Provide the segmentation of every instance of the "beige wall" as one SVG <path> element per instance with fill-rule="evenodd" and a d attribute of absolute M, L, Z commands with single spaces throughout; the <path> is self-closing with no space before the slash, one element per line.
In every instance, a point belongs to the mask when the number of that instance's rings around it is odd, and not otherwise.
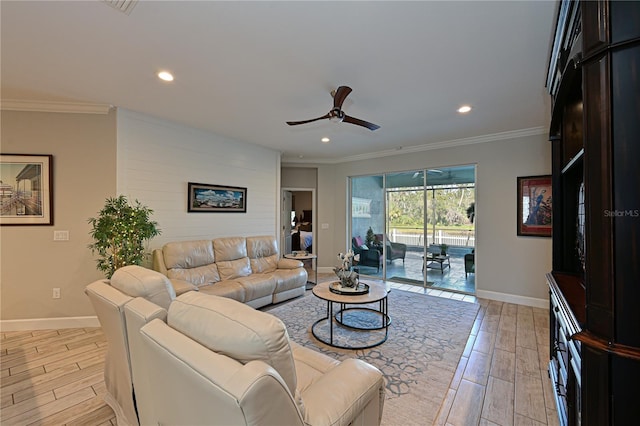
<path fill-rule="evenodd" d="M 516 177 L 521 176 L 550 174 L 551 146 L 544 135 L 539 135 L 414 153 L 329 165 L 318 165 L 318 223 L 325 222 L 329 224 L 329 229 L 319 229 L 318 252 L 320 268 L 334 266 L 335 254 L 348 248 L 347 223 L 347 195 L 348 177 L 378 173 L 471 164 L 477 164 L 476 240 L 477 244 L 476 267 L 476 286 L 480 296 L 540 305 L 548 298 L 543 274 L 551 270 L 551 238 L 520 237 L 516 236 Z"/>
<path fill-rule="evenodd" d="M 0 226 L 0 275 L 1 319 L 21 319 L 90 316 L 95 314 L 83 291 L 86 284 L 103 276 L 96 269 L 94 259 L 87 247 L 90 242 L 88 218 L 94 216 L 101 208 L 106 197 L 116 195 L 116 119 L 113 111 L 107 115 L 92 114 L 42 113 L 1 111 L 1 152 L 6 153 L 53 154 L 53 182 L 54 226 Z M 53 230 L 68 230 L 70 237 L 69 241 L 53 242 Z M 55 286 L 61 289 L 61 299 L 52 300 L 52 290 Z"/>
<path fill-rule="evenodd" d="M 280 182 L 279 153 L 179 125 L 128 112 L 111 113 L 106 115 L 19 112 L 2 111 L 2 153 L 52 154 L 54 158 L 54 226 L 0 227 L 0 303 L 2 320 L 92 316 L 93 311 L 83 291 L 86 284 L 102 276 L 95 268 L 95 260 L 86 246 L 90 243 L 88 218 L 96 215 L 107 197 L 123 192 L 155 209 L 154 217 L 164 234 L 150 243 L 151 248 L 160 246 L 163 241 L 222 235 L 246 235 L 260 233 L 276 233 Z M 347 185 L 349 176 L 426 168 L 477 163 L 477 235 L 478 245 L 476 281 L 479 295 L 496 298 L 515 296 L 521 302 L 547 300 L 544 275 L 551 267 L 551 239 L 516 237 L 516 177 L 550 173 L 550 145 L 542 135 L 330 165 L 312 165 L 317 187 L 317 205 L 314 220 L 320 267 L 333 267 L 336 254 L 347 246 Z M 249 195 L 247 215 L 186 215 L 186 185 L 188 181 L 245 186 Z M 53 230 L 69 230 L 70 241 L 53 242 Z M 61 287 L 62 299 L 52 300 L 53 287 Z M 311 173 L 305 164 L 300 173 Z"/>
<path fill-rule="evenodd" d="M 278 152 L 163 120 L 124 110 L 113 111 L 108 115 L 19 112 L 2 111 L 2 153 L 53 154 L 55 226 L 0 227 L 0 298 L 3 329 L 35 328 L 69 326 L 69 318 L 94 316 L 94 312 L 83 290 L 87 284 L 104 276 L 95 268 L 95 258 L 87 247 L 91 242 L 87 218 L 96 216 L 107 197 L 124 194 L 154 209 L 153 219 L 159 223 L 163 234 L 149 242 L 149 251 L 169 241 L 236 235 L 276 235 L 280 179 L 280 156 Z M 187 182 L 206 183 L 247 187 L 247 213 L 201 214 L 187 213 Z M 68 230 L 71 238 L 66 242 L 53 242 L 53 230 Z M 54 286 L 61 289 L 62 299 L 51 299 Z M 44 318 L 57 319 L 55 323 L 39 320 Z"/>
<path fill-rule="evenodd" d="M 283 164 L 281 175 L 282 187 L 287 188 L 302 188 L 317 189 L 317 169 L 314 167 L 290 167 Z"/>

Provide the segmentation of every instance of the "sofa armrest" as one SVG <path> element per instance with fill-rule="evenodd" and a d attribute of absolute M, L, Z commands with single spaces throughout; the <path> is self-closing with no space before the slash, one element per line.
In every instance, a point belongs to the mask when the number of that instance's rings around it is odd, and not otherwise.
<path fill-rule="evenodd" d="M 376 410 L 375 416 L 378 424 L 380 423 L 384 401 L 384 380 L 381 372 L 375 367 L 363 361 L 356 359 L 348 359 L 319 378 L 310 386 L 301 393 L 305 406 L 305 424 L 311 424 L 350 425 L 355 418 L 359 417 L 364 409 L 371 403 Z"/>
<path fill-rule="evenodd" d="M 162 249 L 155 249 L 152 253 L 152 266 L 153 270 L 161 273 L 166 276 L 169 273 L 164 262 L 164 257 Z"/>
<path fill-rule="evenodd" d="M 298 260 L 292 259 L 288 259 L 284 258 L 279 260 L 278 261 L 277 268 L 280 269 L 293 269 L 300 268 L 304 266 L 302 262 Z"/>
<path fill-rule="evenodd" d="M 183 280 L 174 278 L 169 280 L 173 287 L 176 294 L 176 297 L 189 291 L 198 291 L 198 287 L 190 282 Z"/>

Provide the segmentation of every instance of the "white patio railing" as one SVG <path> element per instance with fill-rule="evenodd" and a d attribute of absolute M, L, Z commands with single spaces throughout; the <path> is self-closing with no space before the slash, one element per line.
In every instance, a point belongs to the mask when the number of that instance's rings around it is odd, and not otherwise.
<path fill-rule="evenodd" d="M 468 231 L 464 234 L 450 234 L 443 230 L 436 230 L 435 235 L 431 232 L 426 235 L 428 245 L 437 244 L 435 245 L 445 244 L 452 246 L 475 247 L 475 236 L 473 231 Z M 424 245 L 425 234 L 417 232 L 411 233 L 399 232 L 395 229 L 391 229 L 389 237 L 391 241 L 405 244 L 411 246 L 416 246 L 420 247 Z"/>

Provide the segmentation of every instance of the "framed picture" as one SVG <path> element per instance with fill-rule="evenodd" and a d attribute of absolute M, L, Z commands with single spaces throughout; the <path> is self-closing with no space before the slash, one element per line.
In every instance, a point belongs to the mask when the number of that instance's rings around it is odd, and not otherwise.
<path fill-rule="evenodd" d="M 550 175 L 543 176 L 517 177 L 517 236 L 551 237 L 552 231 L 552 184 Z"/>
<path fill-rule="evenodd" d="M 52 162 L 52 155 L 10 154 L 0 154 L 0 225 L 53 225 Z"/>
<path fill-rule="evenodd" d="M 188 182 L 188 212 L 227 212 L 246 213 L 246 206 L 247 188 L 196 183 Z"/>

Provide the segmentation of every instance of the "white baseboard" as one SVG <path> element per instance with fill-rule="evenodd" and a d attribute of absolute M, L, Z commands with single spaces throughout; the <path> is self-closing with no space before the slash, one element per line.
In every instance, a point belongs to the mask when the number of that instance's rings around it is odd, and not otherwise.
<path fill-rule="evenodd" d="M 482 290 L 476 290 L 476 297 L 481 298 L 504 302 L 534 307 L 545 309 L 549 309 L 549 300 L 529 297 L 505 293 L 501 293 L 497 292 Z"/>
<path fill-rule="evenodd" d="M 4 320 L 0 321 L 0 328 L 1 332 L 14 331 L 39 330 L 50 329 L 81 328 L 86 327 L 101 327 L 97 316 L 86 316 L 84 317 L 45 318 L 34 319 Z"/>

